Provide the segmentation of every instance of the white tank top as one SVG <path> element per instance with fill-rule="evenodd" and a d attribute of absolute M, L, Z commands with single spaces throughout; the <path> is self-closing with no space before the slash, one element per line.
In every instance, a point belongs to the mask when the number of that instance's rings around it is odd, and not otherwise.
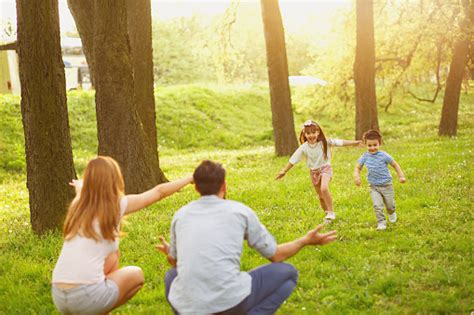
<path fill-rule="evenodd" d="M 98 241 L 78 235 L 69 240 L 65 240 L 60 255 L 53 272 L 52 279 L 52 283 L 88 284 L 92 284 L 100 282 L 105 279 L 104 268 L 105 258 L 114 251 L 118 250 L 119 240 L 112 241 L 101 239 Z M 126 197 L 122 197 L 120 201 L 120 216 L 122 217 L 127 207 L 128 202 Z M 98 222 L 94 222 L 94 228 L 99 235 L 101 235 Z"/>

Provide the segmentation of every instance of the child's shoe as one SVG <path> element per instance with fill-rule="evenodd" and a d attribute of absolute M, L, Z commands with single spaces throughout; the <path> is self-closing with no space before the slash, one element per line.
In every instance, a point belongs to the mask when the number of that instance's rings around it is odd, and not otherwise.
<path fill-rule="evenodd" d="M 377 228 L 376 230 L 381 231 L 386 230 L 387 226 L 385 222 L 381 223 L 378 223 Z"/>
<path fill-rule="evenodd" d="M 326 212 L 325 220 L 324 218 L 325 223 L 331 223 L 336 217 L 336 216 L 335 212 Z"/>
<path fill-rule="evenodd" d="M 397 220 L 397 216 L 396 212 L 392 212 L 394 213 L 388 215 L 389 220 L 391 223 L 395 223 Z"/>

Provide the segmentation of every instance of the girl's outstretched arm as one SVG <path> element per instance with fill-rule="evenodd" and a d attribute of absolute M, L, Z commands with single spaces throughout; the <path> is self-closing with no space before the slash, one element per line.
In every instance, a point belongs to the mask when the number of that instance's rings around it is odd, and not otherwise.
<path fill-rule="evenodd" d="M 361 140 L 342 140 L 342 146 L 361 146 L 363 145 L 363 141 Z"/>
<path fill-rule="evenodd" d="M 292 163 L 288 163 L 277 175 L 275 178 L 275 180 L 278 180 L 284 177 L 287 172 L 293 167 L 293 164 Z"/>
<path fill-rule="evenodd" d="M 166 183 L 160 184 L 151 189 L 140 194 L 127 195 L 128 205 L 125 214 L 129 214 L 142 209 L 176 192 L 185 186 L 193 182 L 193 178 L 194 177 L 191 176 L 178 180 Z"/>

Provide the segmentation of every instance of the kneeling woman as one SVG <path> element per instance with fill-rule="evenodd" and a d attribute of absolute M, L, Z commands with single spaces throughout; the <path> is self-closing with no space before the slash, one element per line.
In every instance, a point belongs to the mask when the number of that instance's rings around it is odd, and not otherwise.
<path fill-rule="evenodd" d="M 174 193 L 186 185 L 192 182 L 192 177 L 158 185 L 142 194 L 124 195 L 124 182 L 119 166 L 115 160 L 109 157 L 99 156 L 89 162 L 86 168 L 83 181 L 75 180 L 70 184 L 76 187 L 76 195 L 69 208 L 64 225 L 64 242 L 60 256 L 53 271 L 52 284 L 52 294 L 54 303 L 60 312 L 67 314 L 95 314 L 106 313 L 128 301 L 141 289 L 144 281 L 143 271 L 139 267 L 131 266 L 119 268 L 119 253 L 118 249 L 121 217 L 139 210 Z"/>

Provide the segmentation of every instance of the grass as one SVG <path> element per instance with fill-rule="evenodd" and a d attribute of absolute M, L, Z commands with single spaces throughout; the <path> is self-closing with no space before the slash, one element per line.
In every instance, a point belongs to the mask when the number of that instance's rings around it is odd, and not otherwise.
<path fill-rule="evenodd" d="M 367 187 L 356 187 L 352 181 L 353 164 L 363 152 L 364 148 L 335 148 L 333 161 L 334 177 L 331 187 L 338 219 L 330 226 L 338 231 L 338 242 L 327 246 L 307 248 L 288 261 L 299 269 L 300 279 L 296 290 L 282 307 L 279 314 L 412 313 L 468 313 L 474 309 L 473 236 L 473 205 L 474 117 L 473 95 L 463 95 L 460 108 L 458 136 L 454 138 L 440 138 L 436 136 L 441 104 L 421 104 L 401 97 L 388 113 L 379 112 L 380 124 L 386 140 L 382 148 L 391 154 L 403 168 L 408 180 L 407 184 L 394 183 L 399 221 L 383 232 L 375 232 L 376 223 Z M 221 90 L 208 87 L 180 86 L 156 91 L 160 136 L 160 158 L 163 169 L 169 178 L 177 178 L 189 174 L 202 159 L 207 158 L 223 162 L 228 172 L 228 197 L 245 203 L 256 211 L 260 219 L 280 242 L 292 240 L 322 221 L 324 215 L 319 206 L 304 165 L 296 165 L 280 183 L 272 179 L 288 159 L 274 156 L 271 144 L 271 130 L 268 98 L 259 88 L 244 92 L 234 88 Z M 30 232 L 28 197 L 25 181 L 21 126 L 17 98 L 1 97 L 0 102 L 1 150 L 0 167 L 0 314 L 48 314 L 56 312 L 50 297 L 50 276 L 63 242 L 58 231 L 39 237 Z M 172 215 L 178 208 L 198 196 L 190 186 L 181 192 L 126 219 L 125 236 L 121 241 L 122 265 L 136 264 L 144 269 L 146 280 L 145 286 L 138 295 L 114 313 L 120 314 L 172 314 L 164 298 L 163 276 L 168 267 L 165 258 L 153 249 L 159 235 L 167 235 Z M 69 93 L 71 127 L 76 165 L 80 174 L 88 158 L 95 154 L 97 144 L 91 94 Z M 312 116 L 322 122 L 326 134 L 342 138 L 352 138 L 352 115 L 333 121 L 330 116 Z M 248 270 L 267 262 L 255 252 L 245 247 L 241 268 Z M 248 117 L 241 108 L 231 115 L 225 111 L 239 104 L 245 108 L 250 107 Z M 216 100 L 221 102 L 222 112 L 208 104 Z M 170 119 L 183 119 L 178 127 Z M 309 117 L 295 116 L 298 123 Z M 166 134 L 160 128 L 175 129 Z"/>

